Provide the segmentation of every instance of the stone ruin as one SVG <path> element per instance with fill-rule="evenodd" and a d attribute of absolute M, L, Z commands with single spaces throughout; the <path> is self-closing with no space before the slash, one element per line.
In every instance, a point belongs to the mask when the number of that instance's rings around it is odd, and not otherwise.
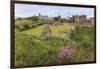
<path fill-rule="evenodd" d="M 72 33 L 76 32 L 72 29 L 70 29 L 68 30 L 60 31 L 59 33 L 65 34 L 65 35 L 64 39 L 66 36 L 68 40 L 69 38 L 70 40 Z"/>
<path fill-rule="evenodd" d="M 59 32 L 63 35 L 65 35 L 61 37 L 68 40 L 67 42 L 67 46 L 71 46 L 72 42 L 71 37 L 74 32 L 75 34 L 75 30 L 71 29 L 62 31 Z"/>
<path fill-rule="evenodd" d="M 46 24 L 45 26 L 44 24 L 43 31 L 41 33 L 41 38 L 45 40 L 49 38 L 50 36 L 51 38 L 51 34 L 52 32 L 48 24 Z"/>
<path fill-rule="evenodd" d="M 86 22 L 86 15 L 73 15 L 72 18 L 72 23 L 76 25 L 79 25 L 87 23 Z"/>

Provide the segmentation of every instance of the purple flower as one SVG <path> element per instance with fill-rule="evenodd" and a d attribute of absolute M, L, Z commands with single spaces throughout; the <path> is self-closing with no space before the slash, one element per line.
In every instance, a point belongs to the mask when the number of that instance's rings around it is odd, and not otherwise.
<path fill-rule="evenodd" d="M 72 55 L 73 51 L 73 49 L 71 48 L 61 48 L 59 51 L 59 56 L 62 58 L 64 58 Z"/>

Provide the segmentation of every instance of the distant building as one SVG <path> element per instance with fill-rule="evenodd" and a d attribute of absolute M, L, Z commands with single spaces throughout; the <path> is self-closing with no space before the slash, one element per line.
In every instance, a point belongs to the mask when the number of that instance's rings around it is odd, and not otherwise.
<path fill-rule="evenodd" d="M 94 23 L 94 18 L 92 16 L 89 20 L 92 22 L 90 23 Z"/>
<path fill-rule="evenodd" d="M 48 21 L 48 16 L 42 16 L 40 13 L 39 16 L 39 21 L 46 22 Z"/>
<path fill-rule="evenodd" d="M 39 17 L 39 21 L 43 22 L 54 25 L 58 25 L 61 24 L 61 16 L 56 17 L 57 19 L 58 20 L 54 20 L 54 17 L 50 17 L 43 15 L 42 16 L 39 12 L 39 16 L 37 17 Z"/>
<path fill-rule="evenodd" d="M 72 22 L 76 24 L 80 24 L 78 25 L 83 24 L 86 22 L 86 15 L 74 15 L 76 16 L 72 16 Z"/>
<path fill-rule="evenodd" d="M 90 18 L 88 18 L 86 22 L 87 24 L 91 24 L 94 25 L 94 18 L 92 17 Z"/>

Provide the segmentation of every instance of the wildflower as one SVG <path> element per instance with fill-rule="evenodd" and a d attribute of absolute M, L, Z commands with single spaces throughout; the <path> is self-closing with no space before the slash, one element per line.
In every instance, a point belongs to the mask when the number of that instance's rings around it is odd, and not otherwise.
<path fill-rule="evenodd" d="M 62 58 L 64 58 L 72 55 L 73 51 L 73 49 L 71 48 L 61 48 L 59 51 L 59 56 Z"/>

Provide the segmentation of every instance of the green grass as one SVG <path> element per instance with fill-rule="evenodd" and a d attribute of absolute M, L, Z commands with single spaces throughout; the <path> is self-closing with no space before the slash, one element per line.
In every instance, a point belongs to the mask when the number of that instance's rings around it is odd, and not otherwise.
<path fill-rule="evenodd" d="M 49 25 L 52 31 L 52 36 L 58 36 L 58 37 L 62 36 L 62 32 L 61 34 L 60 31 L 63 31 L 71 29 L 75 29 L 75 26 L 71 26 L 67 24 L 62 24 L 64 25 L 56 25 L 58 26 Z M 36 35 L 40 36 L 43 29 L 44 25 L 40 26 L 39 27 L 30 29 L 30 30 L 24 31 L 21 33 L 24 33 L 32 35 Z"/>
<path fill-rule="evenodd" d="M 15 23 L 15 25 L 20 25 L 30 23 L 28 24 L 32 23 L 32 20 L 16 20 Z"/>
<path fill-rule="evenodd" d="M 65 25 L 51 26 L 50 27 L 52 30 L 52 36 L 47 40 L 43 40 L 38 37 L 41 35 L 41 32 L 44 25 L 34 28 L 24 31 L 20 32 L 17 30 L 15 30 L 15 64 L 16 66 L 25 65 L 38 65 L 59 63 L 66 63 L 73 62 L 71 63 L 78 62 L 83 62 L 90 61 L 94 61 L 94 44 L 93 29 L 90 27 L 79 27 L 78 25 L 78 27 L 67 25 L 69 24 L 63 24 Z M 63 60 L 60 59 L 58 53 L 59 53 L 59 49 L 64 47 L 70 47 L 75 49 L 75 53 L 71 56 L 68 58 L 66 58 Z M 62 38 L 58 38 L 62 35 L 58 32 L 60 31 L 67 30 L 71 28 L 73 28 L 75 31 L 76 29 L 75 33 L 72 34 L 71 39 L 71 44 L 69 44 L 69 40 Z"/>
<path fill-rule="evenodd" d="M 93 33 L 94 35 L 93 31 L 94 33 L 93 28 L 89 27 L 76 27 L 76 32 L 72 35 L 71 39 L 77 43 L 78 45 L 76 48 L 78 49 L 77 54 L 76 53 L 77 57 L 75 57 L 76 61 L 81 62 L 87 61 L 91 61 L 92 60 L 93 62 L 94 58 L 94 37 Z M 79 59 L 80 59 L 80 60 L 79 61 Z"/>
<path fill-rule="evenodd" d="M 50 64 L 59 62 L 58 57 L 58 51 L 61 47 L 65 47 L 66 45 L 66 40 L 65 40 L 61 38 L 55 37 L 49 38 L 48 40 L 42 41 L 44 40 L 39 40 L 35 38 L 32 36 L 24 34 L 25 33 L 16 32 L 15 38 L 16 36 L 15 41 L 15 59 L 16 63 L 14 64 L 19 65 L 28 65 L 26 64 L 32 65 L 30 64 L 34 65 L 37 64 L 35 65 L 40 64 Z"/>

